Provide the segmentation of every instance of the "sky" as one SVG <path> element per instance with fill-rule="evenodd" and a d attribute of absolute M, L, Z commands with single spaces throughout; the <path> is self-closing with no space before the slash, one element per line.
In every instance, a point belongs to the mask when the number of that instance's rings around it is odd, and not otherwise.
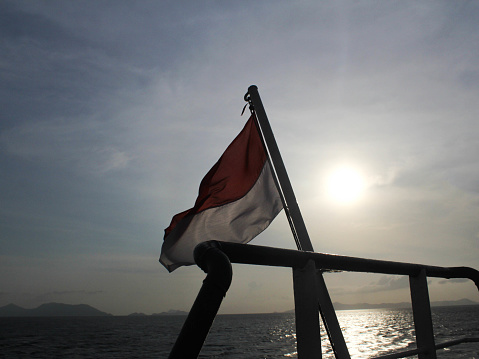
<path fill-rule="evenodd" d="M 170 274 L 158 261 L 164 232 L 173 215 L 193 206 L 201 180 L 246 122 L 247 116 L 240 116 L 248 86 L 257 84 L 315 250 L 319 252 L 442 266 L 468 266 L 479 269 L 479 2 L 464 1 L 240 1 L 48 1 L 0 0 L 0 306 L 13 303 L 30 309 L 46 302 L 85 303 L 115 315 L 190 309 L 205 276 L 197 266 L 182 267 Z M 220 313 L 246 313 L 284 311 L 294 308 L 291 269 L 233 265 L 233 281 Z M 407 277 L 349 273 L 325 274 L 332 300 L 344 303 L 410 301 Z M 430 300 L 479 299 L 477 288 L 468 280 L 429 279 Z M 283 211 L 268 229 L 250 243 L 294 249 L 296 247 Z M 344 168 L 358 189 L 348 201 L 333 196 L 327 183 Z"/>

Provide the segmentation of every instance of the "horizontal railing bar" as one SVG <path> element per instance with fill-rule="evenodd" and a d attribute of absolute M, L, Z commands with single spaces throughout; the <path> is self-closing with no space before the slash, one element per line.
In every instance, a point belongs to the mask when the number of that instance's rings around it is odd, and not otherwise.
<path fill-rule="evenodd" d="M 445 348 L 465 343 L 475 342 L 479 342 L 479 338 L 466 337 L 434 345 L 436 350 Z M 422 350 L 418 349 L 411 350 L 389 354 L 384 355 L 377 357 L 371 359 L 393 359 L 409 357 L 423 352 Z"/>
<path fill-rule="evenodd" d="M 228 242 L 210 241 L 215 243 L 228 257 L 232 263 L 298 268 L 303 268 L 308 261 L 312 260 L 318 270 L 327 271 L 340 271 L 376 273 L 395 275 L 405 275 L 416 277 L 423 269 L 427 277 L 452 278 L 466 278 L 472 280 L 479 290 L 479 271 L 469 267 L 445 267 L 390 261 L 379 260 L 303 251 Z M 376 357 L 373 359 L 392 359 L 409 357 L 426 352 L 424 348 L 410 350 Z M 468 342 L 479 342 L 479 338 L 467 337 L 435 345 L 435 350 Z"/>
<path fill-rule="evenodd" d="M 438 349 L 442 349 L 448 347 L 460 344 L 465 343 L 479 342 L 479 338 L 468 337 L 464 337 L 459 339 L 453 340 L 435 345 L 436 350 Z"/>
<path fill-rule="evenodd" d="M 414 355 L 415 355 L 425 352 L 419 349 L 412 349 L 414 350 L 409 350 L 407 351 L 390 354 L 385 355 L 377 357 L 371 358 L 374 359 L 393 359 L 410 357 Z"/>
<path fill-rule="evenodd" d="M 294 250 L 262 246 L 227 242 L 218 242 L 225 253 L 233 264 L 234 263 L 299 268 L 303 267 L 308 260 L 312 259 L 316 263 L 316 268 L 326 271 L 331 270 L 357 272 L 382 273 L 383 274 L 416 276 L 424 268 L 426 272 L 426 276 L 431 277 L 448 278 L 466 278 L 472 280 L 479 291 L 479 271 L 469 267 L 443 267 L 409 263 L 379 260 L 320 253 Z"/>

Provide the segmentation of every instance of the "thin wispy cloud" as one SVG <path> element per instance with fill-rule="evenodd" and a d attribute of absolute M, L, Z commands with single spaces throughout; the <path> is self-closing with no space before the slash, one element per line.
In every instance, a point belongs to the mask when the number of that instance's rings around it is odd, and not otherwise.
<path fill-rule="evenodd" d="M 404 289 L 409 287 L 409 280 L 407 276 L 383 276 L 376 281 L 370 283 L 359 287 L 352 287 L 348 288 L 334 287 L 331 291 L 333 295 L 352 295 L 365 294 L 369 293 L 372 294 L 382 292 L 395 291 Z"/>
<path fill-rule="evenodd" d="M 77 122 L 59 120 L 43 121 L 24 124 L 2 132 L 0 142 L 9 154 L 28 160 L 44 162 L 50 165 L 56 164 L 62 167 L 76 167 L 79 172 L 85 172 L 102 173 L 127 167 L 130 157 L 112 141 L 113 133 L 109 132 L 108 126 L 92 121 L 81 119 Z"/>

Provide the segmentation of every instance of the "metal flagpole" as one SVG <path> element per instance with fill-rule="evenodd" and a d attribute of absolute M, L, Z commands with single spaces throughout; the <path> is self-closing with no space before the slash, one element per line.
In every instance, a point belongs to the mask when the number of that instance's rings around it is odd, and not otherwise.
<path fill-rule="evenodd" d="M 349 353 L 333 307 L 332 302 L 325 284 L 322 272 L 317 271 L 314 264 L 308 263 L 306 267 L 293 269 L 293 276 L 295 299 L 295 307 L 297 331 L 304 333 L 301 337 L 297 335 L 298 355 L 302 358 L 321 358 L 321 350 L 315 341 L 320 339 L 319 335 L 318 306 L 332 346 L 335 353 L 336 358 L 350 359 Z M 252 110 L 256 114 L 256 118 L 265 148 L 270 157 L 270 162 L 274 179 L 282 200 L 284 209 L 296 242 L 298 250 L 313 251 L 313 247 L 308 233 L 291 184 L 259 94 L 257 86 L 251 85 L 244 99 L 252 105 Z M 314 301 L 307 300 L 306 295 L 314 295 Z"/>
<path fill-rule="evenodd" d="M 298 205 L 278 147 L 261 100 L 259 95 L 257 86 L 253 85 L 248 88 L 249 100 L 253 107 L 265 143 L 265 147 L 270 156 L 273 168 L 273 172 L 278 181 L 280 195 L 284 198 L 285 211 L 292 226 L 293 235 L 297 235 L 298 242 L 297 245 L 299 250 L 310 251 L 314 251 L 313 247 Z"/>

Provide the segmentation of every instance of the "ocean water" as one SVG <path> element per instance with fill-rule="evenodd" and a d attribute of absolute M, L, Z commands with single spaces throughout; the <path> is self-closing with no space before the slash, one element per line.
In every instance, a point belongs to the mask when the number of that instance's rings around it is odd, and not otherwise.
<path fill-rule="evenodd" d="M 166 316 L 149 316 L 147 317 L 86 317 L 70 318 L 64 317 L 38 318 L 0 318 L 0 358 L 163 358 L 167 358 L 186 317 Z M 199 358 L 297 358 L 294 314 L 276 314 L 222 315 L 217 317 L 201 353 Z M 410 310 L 353 310 L 337 312 L 339 322 L 343 329 L 346 341 L 352 358 L 370 358 L 387 352 L 405 348 L 415 349 L 414 332 L 412 314 Z M 433 315 L 436 343 L 464 337 L 479 337 L 479 305 L 468 307 L 449 307 L 433 308 Z M 479 358 L 479 343 L 468 343 L 437 351 L 439 358 Z M 333 358 L 327 339 L 323 332 L 322 346 L 323 358 Z"/>

